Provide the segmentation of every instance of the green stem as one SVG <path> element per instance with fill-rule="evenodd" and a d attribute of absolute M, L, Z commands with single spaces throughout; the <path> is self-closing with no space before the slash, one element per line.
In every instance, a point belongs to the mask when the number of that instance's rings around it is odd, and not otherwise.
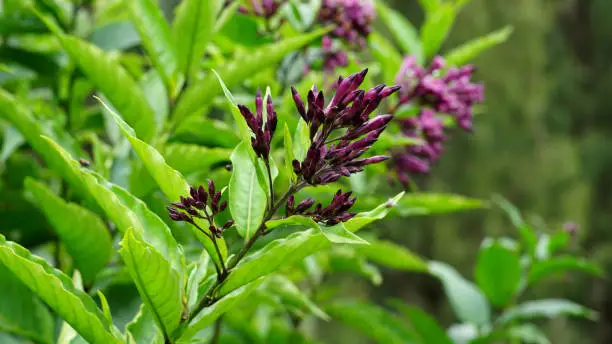
<path fill-rule="evenodd" d="M 222 318 L 224 317 L 220 316 L 215 322 L 215 325 L 212 339 L 211 340 L 211 344 L 217 344 L 219 341 L 221 332 Z"/>

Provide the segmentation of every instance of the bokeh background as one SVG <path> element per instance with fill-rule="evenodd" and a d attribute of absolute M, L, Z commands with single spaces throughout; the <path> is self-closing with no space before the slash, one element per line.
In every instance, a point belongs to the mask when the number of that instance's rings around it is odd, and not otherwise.
<path fill-rule="evenodd" d="M 487 52 L 474 61 L 478 68 L 476 79 L 486 84 L 486 112 L 475 120 L 474 135 L 456 134 L 432 177 L 422 186 L 429 191 L 455 192 L 475 197 L 487 198 L 496 193 L 502 194 L 521 209 L 530 222 L 536 225 L 545 222 L 551 230 L 558 229 L 565 220 L 579 223 L 581 228 L 573 248 L 601 264 L 609 277 L 612 267 L 612 118 L 612 0 L 473 0 L 464 9 L 444 46 L 453 47 L 475 37 L 511 24 L 515 31 L 506 43 Z M 399 222 L 387 227 L 388 235 L 427 257 L 452 263 L 466 276 L 471 276 L 477 250 L 484 236 L 517 235 L 501 211 L 492 210 L 474 213 Z M 612 343 L 612 286 L 609 281 L 576 274 L 538 287 L 532 292 L 537 296 L 564 296 L 591 306 L 601 312 L 600 322 L 592 323 L 562 319 L 543 324 L 554 344 Z M 408 299 L 423 306 L 444 324 L 449 324 L 452 316 L 440 285 L 428 278 L 389 273 L 381 289 L 377 290 L 381 298 L 392 295 Z M 389 1 L 415 24 L 421 23 L 423 15 L 416 0 Z"/>

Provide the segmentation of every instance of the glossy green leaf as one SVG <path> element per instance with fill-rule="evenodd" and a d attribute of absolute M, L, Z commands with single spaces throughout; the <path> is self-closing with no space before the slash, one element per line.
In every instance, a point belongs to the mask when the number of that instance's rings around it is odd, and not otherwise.
<path fill-rule="evenodd" d="M 480 290 L 471 282 L 463 278 L 454 268 L 447 264 L 433 261 L 429 263 L 429 272 L 433 275 L 440 279 L 451 305 L 459 319 L 463 321 L 479 325 L 486 325 L 490 323 L 491 319 L 491 311 L 490 306 L 487 300 Z"/>
<path fill-rule="evenodd" d="M 313 32 L 294 37 L 275 43 L 270 44 L 249 52 L 247 56 L 239 56 L 216 71 L 222 77 L 227 87 L 231 88 L 240 84 L 249 77 L 274 65 L 281 60 L 289 53 L 302 47 L 326 33 L 329 29 L 321 29 Z M 214 97 L 222 92 L 221 88 L 214 73 L 209 73 L 205 78 L 192 84 L 185 92 L 178 103 L 174 114 L 176 123 L 179 123 L 191 114 L 196 112 L 201 108 L 211 103 Z M 246 57 L 250 63 L 244 63 Z"/>
<path fill-rule="evenodd" d="M 112 251 L 111 237 L 105 225 L 97 215 L 84 208 L 72 203 L 67 203 L 55 194 L 43 184 L 37 182 L 31 179 L 25 179 L 25 189 L 32 193 L 35 201 L 34 205 L 40 208 L 58 235 L 86 281 L 91 281 L 110 259 Z"/>
<path fill-rule="evenodd" d="M 375 59 L 380 63 L 384 77 L 385 83 L 391 84 L 395 79 L 396 75 L 400 69 L 402 61 L 402 56 L 393 45 L 393 44 L 382 35 L 375 31 L 368 36 L 368 45 Z"/>
<path fill-rule="evenodd" d="M 97 46 L 106 51 L 123 50 L 131 48 L 140 44 L 141 40 L 133 25 L 128 21 L 116 21 L 94 29 L 91 34 L 90 41 Z"/>
<path fill-rule="evenodd" d="M 419 0 L 419 3 L 426 13 L 430 13 L 434 12 L 440 7 L 443 2 L 443 0 Z"/>
<path fill-rule="evenodd" d="M 231 150 L 224 148 L 207 148 L 199 145 L 175 143 L 165 145 L 163 152 L 167 164 L 171 166 L 180 172 L 186 175 L 197 172 L 202 173 L 208 171 L 214 166 L 225 166 L 223 163 L 230 161 Z"/>
<path fill-rule="evenodd" d="M 311 144 L 309 128 L 308 124 L 301 118 L 300 118 L 297 125 L 294 136 L 293 143 L 293 152 L 294 158 L 301 162 L 305 159 L 308 150 Z"/>
<path fill-rule="evenodd" d="M 0 262 L 46 303 L 52 309 L 84 338 L 91 343 L 98 344 L 121 343 L 122 341 L 111 333 L 113 325 L 109 323 L 102 312 L 88 295 L 74 287 L 70 278 L 48 264 L 44 259 L 32 256 L 28 250 L 15 243 L 6 241 L 4 237 L 0 235 Z"/>
<path fill-rule="evenodd" d="M 553 257 L 547 260 L 537 261 L 533 263 L 529 272 L 528 283 L 533 284 L 538 282 L 541 280 L 551 276 L 572 271 L 580 271 L 599 277 L 603 277 L 604 273 L 600 267 L 588 261 L 588 260 L 572 256 L 561 256 L 557 257 Z"/>
<path fill-rule="evenodd" d="M 326 311 L 331 315 L 334 320 L 338 320 L 350 326 L 354 329 L 364 334 L 377 343 L 401 344 L 412 343 L 416 338 L 415 333 L 410 329 L 409 325 L 397 316 L 377 306 L 363 302 L 347 301 L 338 301 L 326 307 Z"/>
<path fill-rule="evenodd" d="M 206 252 L 202 252 L 199 260 L 194 263 L 194 266 L 191 271 L 188 278 L 186 291 L 187 303 L 188 309 L 192 309 L 196 304 L 200 295 L 198 293 L 200 285 L 204 280 L 208 273 L 208 267 L 210 260 L 210 255 Z"/>
<path fill-rule="evenodd" d="M 31 340 L 37 343 L 41 343 L 50 344 L 54 342 L 54 320 L 52 315 L 43 303 L 8 269 L 4 265 L 0 265 L 0 331 L 15 334 Z"/>
<path fill-rule="evenodd" d="M 390 211 L 396 208 L 406 193 L 402 192 L 391 198 L 384 203 L 369 211 L 359 213 L 354 217 L 344 223 L 347 230 L 354 233 L 355 232 L 369 224 L 375 221 L 383 219 Z"/>
<path fill-rule="evenodd" d="M 183 299 L 183 271 L 175 269 L 155 247 L 147 243 L 132 230 L 128 230 L 123 239 L 120 253 L 137 287 L 145 305 L 150 309 L 156 322 L 160 327 L 163 333 L 168 337 L 178 328 L 184 310 Z"/>
<path fill-rule="evenodd" d="M 136 316 L 126 327 L 127 344 L 164 344 L 164 337 L 162 332 L 156 324 L 153 314 L 147 307 L 145 304 L 142 304 L 139 311 Z"/>
<path fill-rule="evenodd" d="M 293 144 L 290 131 L 288 126 L 285 122 L 284 131 L 284 146 L 285 154 L 284 158 L 285 164 L 284 166 L 286 175 L 292 180 L 295 180 L 296 176 L 293 168 L 292 161 L 295 159 L 293 149 Z"/>
<path fill-rule="evenodd" d="M 238 305 L 252 293 L 265 280 L 262 278 L 233 291 L 220 299 L 210 306 L 205 308 L 194 317 L 189 324 L 189 326 L 185 331 L 178 341 L 179 344 L 186 343 L 201 330 L 213 324 L 216 319 L 234 307 Z"/>
<path fill-rule="evenodd" d="M 461 66 L 470 62 L 484 52 L 489 49 L 505 42 L 513 32 L 513 28 L 510 26 L 506 26 L 506 27 L 470 41 L 462 45 L 455 48 L 445 55 L 446 64 L 453 66 Z"/>
<path fill-rule="evenodd" d="M 180 68 L 185 75 L 192 76 L 198 71 L 202 59 L 207 46 L 211 39 L 215 30 L 215 24 L 217 16 L 223 2 L 220 0 L 184 0 L 176 7 L 175 17 L 172 28 L 174 40 L 180 59 Z"/>
<path fill-rule="evenodd" d="M 257 231 L 263 220 L 267 204 L 267 194 L 258 181 L 256 167 L 254 166 L 247 150 L 247 144 L 242 143 L 236 147 L 231 156 L 232 166 L 232 174 L 229 186 L 229 207 L 237 229 L 239 234 L 248 239 Z"/>
<path fill-rule="evenodd" d="M 598 318 L 598 313 L 588 308 L 568 300 L 560 299 L 541 299 L 543 300 L 528 301 L 506 310 L 502 314 L 498 319 L 499 322 L 505 324 L 520 320 L 528 320 L 542 318 L 551 318 L 561 316 L 572 316 L 595 320 Z"/>
<path fill-rule="evenodd" d="M 153 0 L 128 0 L 127 7 L 130 13 L 130 19 L 138 32 L 144 46 L 156 69 L 162 78 L 169 94 L 174 98 L 178 93 L 184 81 L 179 62 L 179 58 L 174 43 L 170 28 L 161 10 Z"/>
<path fill-rule="evenodd" d="M 392 35 L 401 49 L 403 55 L 414 55 L 419 63 L 423 63 L 424 58 L 423 49 L 416 28 L 400 13 L 384 4 L 384 1 L 377 1 L 376 4 L 377 12 L 382 20 L 390 30 Z"/>
<path fill-rule="evenodd" d="M 485 208 L 487 205 L 484 201 L 451 194 L 419 193 L 411 193 L 404 196 L 398 203 L 396 208 L 399 215 L 404 216 L 424 215 L 445 214 L 469 210 Z"/>
<path fill-rule="evenodd" d="M 344 223 L 342 223 L 332 226 L 325 225 L 316 223 L 312 218 L 304 216 L 295 215 L 287 218 L 277 220 L 273 220 L 266 222 L 266 227 L 270 230 L 280 227 L 296 227 L 302 230 L 305 229 L 315 229 L 321 232 L 329 242 L 341 244 L 367 244 L 367 242 L 346 229 Z"/>
<path fill-rule="evenodd" d="M 136 82 L 121 65 L 117 59 L 113 58 L 97 47 L 78 38 L 58 33 L 57 36 L 66 52 L 88 78 L 111 103 L 118 112 L 134 129 L 140 138 L 148 142 L 154 135 L 156 129 L 154 112 L 149 105 L 143 92 Z"/>
<path fill-rule="evenodd" d="M 505 306 L 512 302 L 516 293 L 518 292 L 521 282 L 522 271 L 519 253 L 514 249 L 507 246 L 498 241 L 493 242 L 485 245 L 480 249 L 475 269 L 475 279 L 478 285 L 488 298 L 493 305 L 501 307 Z"/>
<path fill-rule="evenodd" d="M 252 136 L 252 133 L 247 124 L 246 121 L 241 114 L 238 108 L 234 97 L 231 92 L 228 88 L 219 74 L 214 70 L 211 71 L 216 77 L 221 88 L 227 100 L 230 104 L 231 109 L 231 113 L 238 128 L 239 138 L 244 142 L 249 143 Z"/>
<path fill-rule="evenodd" d="M 418 307 L 412 306 L 399 302 L 394 302 L 393 305 L 409 320 L 421 343 L 452 344 L 454 343 L 448 336 L 443 328 L 438 323 L 435 318 Z"/>
<path fill-rule="evenodd" d="M 371 261 L 377 264 L 399 270 L 409 271 L 426 272 L 427 270 L 427 263 L 417 255 L 406 248 L 390 241 L 376 240 L 369 240 L 370 245 L 359 246 L 357 250 Z"/>
<path fill-rule="evenodd" d="M 275 275 L 268 278 L 266 284 L 268 290 L 278 296 L 284 304 L 300 311 L 306 311 L 313 314 L 323 320 L 329 321 L 329 316 L 321 309 L 303 292 L 289 279 L 282 275 Z"/>
<path fill-rule="evenodd" d="M 429 58 L 437 54 L 444 41 L 448 35 L 455 19 L 456 13 L 454 5 L 447 3 L 438 7 L 434 12 L 428 13 L 421 29 L 420 37 L 423 47 L 424 57 Z"/>

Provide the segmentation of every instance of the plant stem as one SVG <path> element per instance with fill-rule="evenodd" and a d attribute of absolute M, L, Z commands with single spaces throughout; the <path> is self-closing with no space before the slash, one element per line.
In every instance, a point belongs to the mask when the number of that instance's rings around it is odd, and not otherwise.
<path fill-rule="evenodd" d="M 265 159 L 267 174 L 269 182 L 270 202 L 270 206 L 271 208 L 274 203 L 274 197 L 273 184 L 273 180 L 271 175 L 271 171 L 269 161 L 268 159 Z"/>

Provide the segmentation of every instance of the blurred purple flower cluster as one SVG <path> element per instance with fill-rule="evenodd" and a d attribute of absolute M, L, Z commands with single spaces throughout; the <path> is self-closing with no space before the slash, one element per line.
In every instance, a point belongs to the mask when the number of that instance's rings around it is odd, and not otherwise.
<path fill-rule="evenodd" d="M 445 62 L 442 57 L 435 57 L 428 69 L 418 65 L 414 57 L 410 56 L 405 58 L 395 81 L 401 86 L 399 93 L 400 98 L 398 106 L 409 104 L 420 107 L 419 114 L 415 117 L 401 120 L 400 123 L 403 134 L 409 137 L 424 139 L 421 145 L 411 145 L 402 150 L 393 152 L 393 164 L 400 180 L 404 184 L 408 184 L 411 175 L 425 174 L 429 172 L 432 164 L 437 161 L 444 149 L 443 144 L 446 139 L 444 123 L 441 116 L 448 115 L 454 118 L 458 126 L 467 131 L 472 131 L 472 106 L 484 100 L 484 88 L 482 84 L 471 83 L 471 76 L 474 71 L 474 67 L 469 65 L 459 68 L 450 68 L 444 72 Z"/>
<path fill-rule="evenodd" d="M 377 156 L 366 158 L 360 158 L 376 141 L 391 119 L 392 115 L 380 115 L 370 119 L 370 115 L 377 108 L 381 101 L 397 91 L 399 86 L 388 87 L 380 85 L 367 91 L 358 89 L 364 80 L 367 69 L 351 75 L 345 79 L 339 78 L 335 95 L 326 107 L 323 93 L 314 86 L 308 93 L 306 108 L 299 94 L 292 88 L 293 97 L 298 111 L 309 127 L 311 143 L 303 162 L 294 159 L 293 164 L 295 173 L 311 185 L 327 184 L 336 181 L 341 177 L 362 171 L 364 166 L 386 160 L 387 156 Z"/>
<path fill-rule="evenodd" d="M 249 0 L 249 6 L 242 5 L 239 9 L 240 13 L 250 14 L 254 14 L 264 18 L 269 19 L 275 15 L 278 11 L 280 7 L 287 0 Z"/>
<path fill-rule="evenodd" d="M 333 23 L 335 26 L 331 34 L 335 37 L 340 38 L 351 44 L 357 44 L 361 46 L 365 46 L 365 39 L 371 31 L 371 25 L 375 17 L 375 9 L 371 0 L 323 0 L 321 8 L 318 14 L 319 21 L 324 24 Z"/>

